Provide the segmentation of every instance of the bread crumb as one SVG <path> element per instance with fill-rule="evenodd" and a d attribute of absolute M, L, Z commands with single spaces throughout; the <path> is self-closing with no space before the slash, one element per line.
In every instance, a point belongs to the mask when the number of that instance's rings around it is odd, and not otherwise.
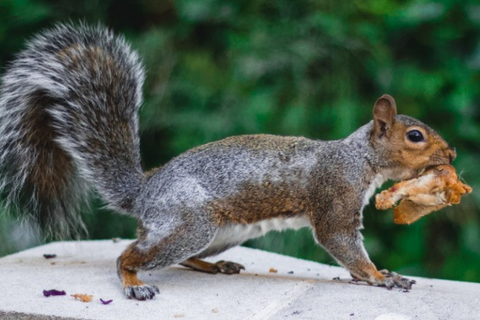
<path fill-rule="evenodd" d="M 91 302 L 93 297 L 93 295 L 81 294 L 72 294 L 71 296 L 75 298 L 75 300 L 79 299 L 83 302 Z"/>

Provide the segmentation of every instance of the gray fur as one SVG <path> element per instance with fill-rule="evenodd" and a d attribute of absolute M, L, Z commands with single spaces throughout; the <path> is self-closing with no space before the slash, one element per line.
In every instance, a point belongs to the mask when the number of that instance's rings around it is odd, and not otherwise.
<path fill-rule="evenodd" d="M 323 215 L 338 214 L 328 209 L 333 201 L 340 196 L 338 192 L 339 184 L 343 184 L 348 192 L 348 200 L 343 201 L 351 205 L 351 210 L 358 213 L 355 229 L 361 229 L 361 211 L 364 205 L 364 195 L 377 174 L 381 174 L 373 167 L 375 159 L 368 157 L 374 153 L 368 139 L 371 128 L 371 123 L 361 128 L 346 139 L 334 141 L 316 141 L 303 138 L 277 137 L 266 135 L 248 136 L 252 144 L 274 138 L 287 145 L 293 141 L 294 147 L 283 150 L 256 149 L 249 145 L 237 145 L 237 136 L 199 147 L 185 153 L 166 164 L 146 183 L 137 203 L 143 224 L 150 225 L 163 221 L 170 221 L 166 225 L 195 218 L 200 214 L 208 214 L 213 221 L 212 212 L 198 210 L 207 203 L 237 195 L 245 182 L 260 184 L 267 180 L 274 184 L 285 183 L 297 190 L 304 190 L 308 193 L 311 207 L 318 219 L 324 219 Z M 296 223 L 293 219 L 289 224 L 287 219 L 279 219 L 283 223 L 275 223 L 271 218 L 257 224 L 247 225 L 230 224 L 218 229 L 216 236 L 210 239 L 211 243 L 210 248 L 191 254 L 202 257 L 218 253 L 252 238 L 258 237 L 272 230 L 311 226 L 311 222 Z M 184 210 L 190 214 L 178 218 L 178 207 L 197 208 L 196 210 Z M 229 237 L 224 233 L 228 230 L 235 232 Z M 301 212 L 298 218 L 306 217 L 307 212 Z M 152 212 L 149 207 L 155 207 L 158 211 Z M 162 262 L 158 262 L 160 266 L 166 266 Z M 162 219 L 158 219 L 161 211 Z M 164 259 L 163 254 L 158 259 Z"/>
<path fill-rule="evenodd" d="M 102 27 L 90 27 L 82 25 L 60 25 L 33 38 L 7 69 L 2 80 L 0 95 L 0 190 L 4 197 L 4 203 L 7 209 L 29 216 L 38 221 L 47 229 L 65 235 L 83 225 L 78 214 L 88 195 L 89 186 L 93 186 L 111 207 L 120 212 L 131 212 L 131 204 L 138 193 L 142 177 L 140 165 L 137 111 L 142 102 L 143 69 L 135 52 L 131 51 L 125 40 Z M 53 180 L 51 188 L 56 188 L 53 197 L 42 197 L 38 179 L 31 181 L 34 171 L 44 178 Z M 29 138 L 40 135 L 48 126 L 52 132 L 45 141 L 36 141 Z M 59 158 L 72 165 L 68 168 L 59 163 L 59 171 L 55 166 Z M 42 163 L 49 163 L 51 167 L 39 167 Z M 35 122 L 39 117 L 44 117 L 43 121 Z M 129 129 L 115 129 L 118 125 Z M 35 114 L 31 119 L 28 114 Z"/>

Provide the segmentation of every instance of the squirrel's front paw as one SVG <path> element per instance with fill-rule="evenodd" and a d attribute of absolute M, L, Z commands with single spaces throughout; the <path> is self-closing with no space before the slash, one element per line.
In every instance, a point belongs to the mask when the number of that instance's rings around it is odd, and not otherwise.
<path fill-rule="evenodd" d="M 155 286 L 149 285 L 139 285 L 137 286 L 125 286 L 124 288 L 124 292 L 128 299 L 145 300 L 153 299 L 154 295 L 160 293 L 159 289 Z"/>
<path fill-rule="evenodd" d="M 384 269 L 379 271 L 385 278 L 386 279 L 378 283 L 378 285 L 383 286 L 390 290 L 394 287 L 399 287 L 404 289 L 409 290 L 413 287 L 411 286 L 416 283 L 416 281 L 405 278 L 395 272 L 391 272 L 387 270 Z"/>

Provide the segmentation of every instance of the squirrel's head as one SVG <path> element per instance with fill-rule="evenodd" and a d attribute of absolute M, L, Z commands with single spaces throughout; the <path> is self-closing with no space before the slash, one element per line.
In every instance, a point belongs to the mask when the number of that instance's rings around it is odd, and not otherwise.
<path fill-rule="evenodd" d="M 390 179 L 397 180 L 401 180 L 414 177 L 420 172 L 429 167 L 444 164 L 450 164 L 456 156 L 456 153 L 441 136 L 432 129 L 420 121 L 414 118 L 403 115 L 397 115 L 397 112 L 395 100 L 389 95 L 385 94 L 376 101 L 373 112 L 374 119 L 370 139 L 373 147 L 374 147 L 377 160 L 384 170 Z"/>

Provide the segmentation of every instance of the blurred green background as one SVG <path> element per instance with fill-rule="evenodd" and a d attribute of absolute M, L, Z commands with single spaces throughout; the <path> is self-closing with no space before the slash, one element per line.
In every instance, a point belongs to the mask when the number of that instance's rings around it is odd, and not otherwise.
<path fill-rule="evenodd" d="M 396 97 L 399 112 L 419 118 L 433 127 L 458 149 L 458 157 L 454 164 L 461 175 L 474 189 L 474 193 L 463 200 L 462 204 L 433 214 L 410 226 L 394 226 L 392 212 L 377 212 L 371 205 L 364 210 L 365 240 L 367 250 L 377 266 L 412 275 L 480 282 L 480 224 L 479 220 L 480 182 L 480 5 L 478 1 L 366 0 L 315 1 L 311 0 L 123 0 L 84 1 L 68 0 L 0 0 L 0 74 L 32 34 L 57 22 L 82 20 L 92 23 L 100 22 L 123 34 L 143 58 L 147 71 L 147 80 L 144 88 L 145 102 L 140 115 L 143 164 L 146 169 L 159 165 L 191 147 L 232 135 L 258 133 L 305 136 L 316 139 L 335 139 L 344 137 L 370 120 L 373 103 L 384 92 Z M 308 229 L 295 232 L 274 233 L 258 240 L 250 241 L 248 245 L 330 264 L 336 263 L 323 250 L 315 245 Z M 93 206 L 95 214 L 85 214 L 90 238 L 134 237 L 136 221 L 102 209 L 102 203 L 96 200 Z M 41 239 L 32 228 L 3 216 L 0 220 L 0 256 L 37 244 Z"/>

